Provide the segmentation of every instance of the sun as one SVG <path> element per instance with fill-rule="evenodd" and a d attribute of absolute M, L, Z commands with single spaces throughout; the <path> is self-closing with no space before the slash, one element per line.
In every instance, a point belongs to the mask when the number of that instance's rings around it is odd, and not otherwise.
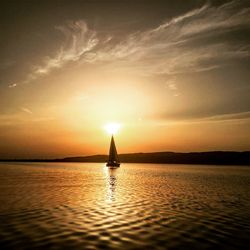
<path fill-rule="evenodd" d="M 121 124 L 117 123 L 109 123 L 105 125 L 105 129 L 108 133 L 114 135 L 112 134 L 116 134 L 119 130 L 121 126 Z"/>

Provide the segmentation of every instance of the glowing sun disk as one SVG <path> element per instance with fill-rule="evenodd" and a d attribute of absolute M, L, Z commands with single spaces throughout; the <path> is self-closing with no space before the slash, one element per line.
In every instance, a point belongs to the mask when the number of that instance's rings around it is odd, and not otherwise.
<path fill-rule="evenodd" d="M 110 134 L 116 134 L 120 128 L 122 126 L 118 123 L 109 123 L 105 125 L 105 130 Z"/>

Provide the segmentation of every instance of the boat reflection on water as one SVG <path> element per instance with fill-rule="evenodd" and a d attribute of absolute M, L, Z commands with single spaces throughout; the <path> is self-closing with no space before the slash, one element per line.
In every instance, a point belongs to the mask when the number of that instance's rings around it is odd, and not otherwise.
<path fill-rule="evenodd" d="M 106 171 L 107 185 L 107 200 L 110 201 L 115 201 L 115 193 L 117 182 L 117 173 L 118 169 L 106 168 L 106 169 L 105 173 Z"/>

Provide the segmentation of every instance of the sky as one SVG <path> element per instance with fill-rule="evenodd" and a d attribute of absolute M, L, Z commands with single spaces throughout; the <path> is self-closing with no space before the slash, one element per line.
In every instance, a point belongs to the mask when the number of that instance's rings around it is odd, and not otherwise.
<path fill-rule="evenodd" d="M 104 154 L 108 152 L 110 137 L 103 127 L 113 121 L 121 124 L 120 130 L 115 136 L 118 153 L 171 151 L 180 152 L 227 150 L 245 151 L 250 149 L 250 63 L 249 59 L 250 43 L 250 1 L 202 1 L 198 0 L 152 1 L 93 1 L 26 1 L 0 1 L 0 158 L 52 158 L 83 155 Z"/>

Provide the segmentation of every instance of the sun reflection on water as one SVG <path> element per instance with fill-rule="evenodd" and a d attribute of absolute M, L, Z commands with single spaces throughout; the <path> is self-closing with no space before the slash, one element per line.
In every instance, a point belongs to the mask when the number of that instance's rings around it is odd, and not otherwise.
<path fill-rule="evenodd" d="M 108 202 L 112 202 L 115 201 L 115 194 L 117 183 L 117 173 L 118 169 L 112 169 L 105 167 L 105 170 L 104 170 L 107 182 L 107 186 L 106 199 Z"/>
<path fill-rule="evenodd" d="M 123 164 L 119 169 L 109 169 L 104 164 L 94 163 L 23 163 L 11 164 L 1 164 L 0 187 L 4 190 L 0 196 L 0 212 L 1 218 L 0 235 L 6 235 L 0 239 L 1 246 L 7 249 L 21 249 L 25 248 L 40 249 L 46 248 L 89 249 L 153 249 L 173 248 L 178 249 L 191 249 L 194 245 L 202 249 L 231 249 L 233 243 L 236 249 L 242 249 L 249 244 L 249 227 L 245 222 L 250 219 L 249 210 L 249 188 L 244 184 L 249 183 L 250 176 L 248 167 L 204 166 L 178 165 L 144 164 Z M 225 178 L 225 169 L 228 175 Z"/>

